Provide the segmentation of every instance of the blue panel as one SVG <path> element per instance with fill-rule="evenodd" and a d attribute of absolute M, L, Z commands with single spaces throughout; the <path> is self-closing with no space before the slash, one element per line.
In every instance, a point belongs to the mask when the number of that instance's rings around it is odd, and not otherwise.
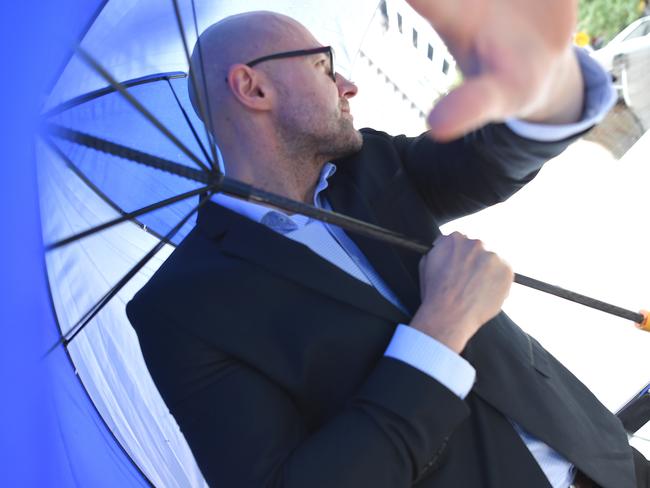
<path fill-rule="evenodd" d="M 105 486 L 135 487 L 147 484 L 112 439 L 108 431 L 94 413 L 93 408 L 77 380 L 65 355 L 61 350 L 44 361 L 40 359 L 47 345 L 57 335 L 45 282 L 34 172 L 32 138 L 42 94 L 66 57 L 70 46 L 65 40 L 79 35 L 100 2 L 85 0 L 50 2 L 15 2 L 3 7 L 0 27 L 3 65 L 9 68 L 0 79 L 3 113 L 1 130 L 3 158 L 0 168 L 0 199 L 4 228 L 0 252 L 2 275 L 0 283 L 0 309 L 2 313 L 0 356 L 0 380 L 3 390 L 0 406 L 0 486 L 40 487 Z"/>

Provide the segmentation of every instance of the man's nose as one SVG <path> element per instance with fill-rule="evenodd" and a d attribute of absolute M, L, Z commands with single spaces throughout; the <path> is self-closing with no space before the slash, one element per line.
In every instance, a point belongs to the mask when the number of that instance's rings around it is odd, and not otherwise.
<path fill-rule="evenodd" d="M 350 81 L 340 74 L 336 72 L 336 82 L 340 97 L 344 97 L 347 99 L 354 97 L 358 91 L 358 87 L 354 83 Z"/>

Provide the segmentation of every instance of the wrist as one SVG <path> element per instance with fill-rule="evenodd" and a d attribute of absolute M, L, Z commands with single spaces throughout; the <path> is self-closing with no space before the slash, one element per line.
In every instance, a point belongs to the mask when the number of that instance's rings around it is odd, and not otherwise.
<path fill-rule="evenodd" d="M 456 353 L 460 354 L 465 347 L 469 338 L 466 333 L 467 327 L 463 327 L 459 321 L 451 319 L 449 315 L 438 312 L 424 304 L 417 310 L 409 326 L 425 334 L 443 344 L 448 348 Z"/>
<path fill-rule="evenodd" d="M 542 100 L 531 110 L 517 117 L 527 122 L 552 125 L 569 124 L 574 123 L 580 120 L 584 109 L 585 88 L 582 73 L 576 52 L 572 46 L 568 46 L 564 54 L 549 77 L 549 86 Z"/>

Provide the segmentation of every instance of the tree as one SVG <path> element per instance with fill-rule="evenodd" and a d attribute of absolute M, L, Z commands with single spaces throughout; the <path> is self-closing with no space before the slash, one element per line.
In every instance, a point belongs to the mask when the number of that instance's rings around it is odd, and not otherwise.
<path fill-rule="evenodd" d="M 607 42 L 626 26 L 633 21 L 638 18 L 646 6 L 646 0 L 580 0 L 579 7 L 579 12 L 578 29 L 587 33 L 593 38 L 602 38 L 603 41 Z"/>

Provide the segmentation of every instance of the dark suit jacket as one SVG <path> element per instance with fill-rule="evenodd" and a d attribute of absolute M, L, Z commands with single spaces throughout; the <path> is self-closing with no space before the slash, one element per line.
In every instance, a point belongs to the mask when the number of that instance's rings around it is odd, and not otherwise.
<path fill-rule="evenodd" d="M 508 419 L 556 449 L 601 486 L 608 488 L 636 487 L 633 458 L 621 425 L 569 371 L 503 314 L 490 321 L 471 340 L 463 354 L 477 370 L 477 382 L 468 397 L 463 401 L 435 380 L 400 361 L 382 356 L 396 325 L 411 320 L 374 290 L 317 256 L 306 247 L 211 202 L 200 213 L 197 226 L 126 309 L 138 336 L 147 365 L 162 395 L 188 441 L 206 479 L 214 487 L 532 487 L 549 487 L 547 480 Z M 507 198 L 535 175 L 542 162 L 561 151 L 568 142 L 545 144 L 520 139 L 503 126 L 490 126 L 452 144 L 436 144 L 426 138 L 393 137 L 374 131 L 364 131 L 363 151 L 338 163 L 326 195 L 334 209 L 430 243 L 437 237 L 439 224 Z M 351 235 L 382 277 L 412 313 L 419 305 L 417 265 L 420 256 Z"/>

